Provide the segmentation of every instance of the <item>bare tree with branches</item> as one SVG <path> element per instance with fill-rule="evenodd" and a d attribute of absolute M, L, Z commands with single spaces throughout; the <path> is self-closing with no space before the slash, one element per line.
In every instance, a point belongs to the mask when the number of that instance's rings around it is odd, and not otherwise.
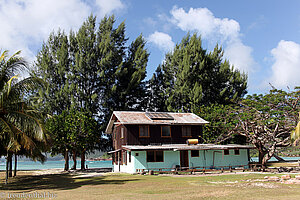
<path fill-rule="evenodd" d="M 290 137 L 291 131 L 295 129 L 298 119 L 300 91 L 296 89 L 296 91 L 288 93 L 281 90 L 271 90 L 269 94 L 263 95 L 252 95 L 243 100 L 239 104 L 239 108 L 232 111 L 230 111 L 235 113 L 235 125 L 228 134 L 230 135 L 237 134 L 245 136 L 249 143 L 253 144 L 259 151 L 259 162 L 265 166 L 268 160 L 273 156 L 277 157 L 276 154 L 277 147 L 284 147 L 290 145 Z"/>

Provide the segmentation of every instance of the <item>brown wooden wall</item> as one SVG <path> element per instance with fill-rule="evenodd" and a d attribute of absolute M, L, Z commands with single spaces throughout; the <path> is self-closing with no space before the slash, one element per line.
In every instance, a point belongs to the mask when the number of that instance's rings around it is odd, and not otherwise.
<path fill-rule="evenodd" d="M 118 125 L 120 126 L 115 126 L 114 131 L 116 134 L 115 138 L 113 138 L 113 141 L 117 141 L 117 144 L 113 143 L 114 149 L 120 149 L 122 145 L 138 145 L 161 144 L 185 144 L 187 139 L 199 139 L 199 142 L 202 143 L 201 138 L 198 136 L 202 136 L 202 126 L 198 125 L 192 125 L 191 127 L 191 131 L 192 137 L 182 137 L 182 125 L 171 125 L 171 137 L 165 138 L 166 137 L 161 137 L 161 125 L 149 125 L 149 127 L 150 137 L 144 138 L 139 137 L 139 125 Z M 121 138 L 121 130 L 122 126 L 124 129 L 124 138 Z"/>
<path fill-rule="evenodd" d="M 127 132 L 127 128 L 123 125 L 117 125 L 119 126 L 115 126 L 113 132 L 113 148 L 116 149 L 120 149 L 122 145 L 123 145 L 127 144 L 128 136 Z M 124 136 L 125 137 L 121 138 L 121 131 L 122 127 L 124 130 Z"/>

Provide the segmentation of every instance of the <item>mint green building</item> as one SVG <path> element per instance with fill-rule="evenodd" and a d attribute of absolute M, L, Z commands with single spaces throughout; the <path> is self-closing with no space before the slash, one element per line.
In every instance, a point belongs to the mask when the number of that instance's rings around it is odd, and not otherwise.
<path fill-rule="evenodd" d="M 249 149 L 253 148 L 252 146 L 231 144 L 227 145 L 201 144 L 202 132 L 202 126 L 209 122 L 192 113 L 176 113 L 166 112 L 163 113 L 151 112 L 115 111 L 114 110 L 106 130 L 106 134 L 112 134 L 113 146 L 114 150 L 110 152 L 113 156 L 113 170 L 116 172 L 122 172 L 133 173 L 152 170 L 163 171 L 198 169 L 211 169 L 226 168 L 247 167 L 249 163 Z"/>
<path fill-rule="evenodd" d="M 122 172 L 133 173 L 152 170 L 155 171 L 172 171 L 177 170 L 200 169 L 208 169 L 235 168 L 239 167 L 248 168 L 249 160 L 249 149 L 254 148 L 246 145 L 224 145 L 202 144 L 193 145 L 181 144 L 170 144 L 172 145 L 150 146 L 152 145 L 147 146 L 127 145 L 123 146 L 124 153 L 125 155 L 122 163 L 117 161 L 114 164 L 114 172 Z"/>

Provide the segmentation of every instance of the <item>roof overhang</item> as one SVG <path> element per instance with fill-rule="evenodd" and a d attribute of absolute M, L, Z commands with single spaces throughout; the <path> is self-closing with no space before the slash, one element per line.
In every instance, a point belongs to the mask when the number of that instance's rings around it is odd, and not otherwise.
<path fill-rule="evenodd" d="M 107 152 L 109 154 L 113 154 L 113 153 L 121 151 L 121 149 L 116 149 L 118 150 L 115 150 Z"/>
<path fill-rule="evenodd" d="M 186 150 L 218 150 L 237 149 L 255 149 L 255 147 L 248 145 L 237 145 L 233 144 L 229 145 L 224 145 L 204 144 L 190 145 L 184 144 L 172 144 L 168 145 L 149 145 L 145 146 L 141 145 L 125 145 L 122 147 L 124 150 L 135 151 L 154 150 L 171 150 L 175 151 Z"/>
<path fill-rule="evenodd" d="M 154 122 L 137 123 L 121 122 L 114 122 L 114 125 L 122 125 L 120 124 L 129 125 L 162 125 L 160 124 L 167 125 L 201 125 L 209 123 L 210 122 L 204 123 L 185 123 L 169 122 L 160 122 L 152 123 Z"/>
<path fill-rule="evenodd" d="M 115 118 L 116 118 L 114 114 L 112 114 L 108 124 L 105 131 L 106 134 L 112 134 L 114 124 L 115 120 Z"/>

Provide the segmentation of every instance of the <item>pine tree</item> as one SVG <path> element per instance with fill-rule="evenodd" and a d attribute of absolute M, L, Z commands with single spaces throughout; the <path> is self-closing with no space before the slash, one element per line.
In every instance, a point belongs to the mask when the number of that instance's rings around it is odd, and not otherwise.
<path fill-rule="evenodd" d="M 40 95 L 43 96 L 43 101 L 39 105 L 44 107 L 45 111 L 53 115 L 67 114 L 74 110 L 87 113 L 99 123 L 94 127 L 99 129 L 90 136 L 92 140 L 87 139 L 83 141 L 89 141 L 89 145 L 80 144 L 86 148 L 72 148 L 80 151 L 72 154 L 80 153 L 84 167 L 85 153 L 96 148 L 101 149 L 106 148 L 107 143 L 101 139 L 102 134 L 113 110 L 122 110 L 133 109 L 138 110 L 144 108 L 146 91 L 145 79 L 146 75 L 146 67 L 149 55 L 145 47 L 145 41 L 141 35 L 134 40 L 129 47 L 126 46 L 125 27 L 124 22 L 115 28 L 114 25 L 115 21 L 114 16 L 108 17 L 103 17 L 97 29 L 96 22 L 96 18 L 92 14 L 82 25 L 78 31 L 71 31 L 68 36 L 62 32 L 52 33 L 40 52 L 36 63 L 37 75 L 41 77 L 49 84 L 46 91 L 40 91 Z M 72 147 L 64 145 L 64 141 L 59 141 L 57 146 L 52 149 L 59 149 L 59 153 L 63 153 L 67 159 L 70 151 Z M 67 132 L 59 133 L 55 136 L 62 138 L 60 134 L 67 134 Z"/>
<path fill-rule="evenodd" d="M 60 114 L 63 110 L 67 110 L 70 108 L 71 102 L 70 96 L 71 92 L 68 72 L 70 71 L 69 44 L 68 39 L 64 32 L 58 31 L 57 35 L 56 33 L 51 33 L 47 42 L 43 44 L 42 50 L 38 53 L 37 58 L 36 66 L 34 72 L 37 76 L 41 77 L 47 84 L 46 90 L 40 90 L 38 95 L 42 96 L 43 101 L 39 102 L 38 107 L 42 109 L 45 113 L 54 114 Z"/>
<path fill-rule="evenodd" d="M 149 91 L 148 92 L 149 99 L 148 110 L 151 111 L 159 112 L 163 112 L 167 111 L 166 102 L 167 97 L 166 94 L 166 88 L 167 90 L 164 74 L 163 74 L 161 65 L 159 65 L 156 70 L 152 77 L 148 82 Z"/>
<path fill-rule="evenodd" d="M 72 72 L 72 82 L 76 83 L 75 90 L 75 101 L 77 109 L 84 109 L 88 112 L 94 113 L 96 116 L 99 111 L 99 106 L 99 86 L 101 83 L 99 77 L 99 72 L 100 68 L 98 64 L 97 52 L 96 43 L 96 17 L 90 16 L 87 21 L 85 21 L 77 33 L 75 37 L 76 40 L 77 50 L 75 53 L 75 61 L 73 66 Z"/>
<path fill-rule="evenodd" d="M 163 91 L 165 98 L 160 99 L 165 102 L 168 111 L 195 112 L 200 105 L 207 105 L 215 103 L 222 104 L 229 104 L 233 101 L 245 95 L 247 86 L 247 78 L 246 74 L 240 72 L 232 67 L 227 60 L 223 61 L 223 50 L 216 45 L 213 51 L 208 53 L 202 46 L 201 38 L 194 34 L 192 36 L 188 35 L 182 39 L 181 43 L 176 45 L 173 52 L 167 54 L 162 68 L 162 76 L 161 80 L 164 80 L 164 89 L 162 90 L 154 87 L 154 83 L 155 75 L 149 82 L 150 90 L 155 90 L 150 99 L 156 98 L 153 95 Z"/>
<path fill-rule="evenodd" d="M 125 59 L 118 68 L 116 72 L 116 85 L 112 88 L 113 96 L 112 95 L 115 110 L 144 110 L 146 105 L 145 98 L 146 100 L 146 84 L 144 80 L 146 77 L 146 68 L 148 60 L 149 54 L 145 48 L 145 41 L 141 34 L 136 40 L 132 42 L 128 49 L 128 54 Z"/>

